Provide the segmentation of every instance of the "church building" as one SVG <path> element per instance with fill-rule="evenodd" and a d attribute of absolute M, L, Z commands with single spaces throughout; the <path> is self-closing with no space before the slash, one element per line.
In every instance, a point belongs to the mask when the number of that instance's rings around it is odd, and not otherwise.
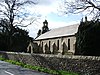
<path fill-rule="evenodd" d="M 48 25 L 48 23 L 46 19 L 43 23 L 43 25 L 42 30 L 39 30 L 37 36 L 37 37 L 32 43 L 31 41 L 28 47 L 27 46 L 27 51 L 33 53 L 48 54 L 74 54 L 75 52 L 75 47 L 76 39 L 75 34 L 76 34 L 78 30 L 79 24 L 76 24 L 63 27 L 49 30 Z"/>

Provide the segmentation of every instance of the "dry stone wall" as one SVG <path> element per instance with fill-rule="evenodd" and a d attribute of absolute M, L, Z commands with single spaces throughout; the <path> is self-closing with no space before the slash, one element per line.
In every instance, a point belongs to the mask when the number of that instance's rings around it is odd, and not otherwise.
<path fill-rule="evenodd" d="M 1 55 L 6 58 L 8 59 L 20 61 L 22 62 L 36 66 L 40 66 L 45 67 L 50 69 L 61 70 L 73 71 L 74 72 L 79 73 L 79 75 L 100 75 L 100 57 L 98 56 L 99 57 L 95 56 L 82 56 L 66 55 L 57 55 L 41 54 L 36 54 L 20 53 L 14 53 L 0 52 L 0 56 Z"/>

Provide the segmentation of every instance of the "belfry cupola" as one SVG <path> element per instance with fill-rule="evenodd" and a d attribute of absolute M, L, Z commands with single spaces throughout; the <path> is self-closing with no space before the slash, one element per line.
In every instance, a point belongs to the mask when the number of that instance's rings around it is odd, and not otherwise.
<path fill-rule="evenodd" d="M 48 23 L 46 19 L 43 23 L 43 25 L 42 29 L 39 29 L 37 35 L 37 37 L 36 38 L 40 36 L 42 34 L 46 33 L 48 30 L 49 32 Z"/>
<path fill-rule="evenodd" d="M 48 27 L 48 23 L 46 19 L 43 23 L 43 25 Z"/>
<path fill-rule="evenodd" d="M 42 34 L 48 31 L 49 31 L 48 24 L 47 20 L 46 19 L 43 23 L 42 32 Z"/>

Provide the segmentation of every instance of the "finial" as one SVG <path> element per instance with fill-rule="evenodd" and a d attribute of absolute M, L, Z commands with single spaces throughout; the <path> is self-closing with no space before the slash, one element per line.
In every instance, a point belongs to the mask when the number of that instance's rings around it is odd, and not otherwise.
<path fill-rule="evenodd" d="M 81 22 L 83 22 L 83 18 L 82 17 Z"/>
<path fill-rule="evenodd" d="M 85 22 L 87 22 L 87 16 L 85 16 Z"/>

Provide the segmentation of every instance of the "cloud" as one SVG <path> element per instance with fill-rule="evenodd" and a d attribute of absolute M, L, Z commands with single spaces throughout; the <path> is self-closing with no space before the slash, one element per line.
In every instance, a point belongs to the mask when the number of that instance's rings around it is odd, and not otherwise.
<path fill-rule="evenodd" d="M 27 7 L 28 11 L 34 13 L 32 12 L 37 13 L 43 15 L 41 16 L 46 16 L 51 13 L 54 12 L 54 13 L 58 13 L 58 10 L 59 4 L 61 0 L 52 0 L 54 1 L 50 0 L 38 0 L 38 4 L 37 4 L 33 6 L 29 6 Z"/>
<path fill-rule="evenodd" d="M 35 38 L 37 35 L 38 30 L 42 28 L 43 24 L 43 22 L 46 18 L 48 20 L 48 24 L 50 25 L 48 25 L 50 29 L 52 29 L 66 26 L 71 25 L 78 23 L 79 23 L 78 19 L 77 21 L 70 21 L 70 19 L 68 18 L 70 18 L 69 15 L 65 16 L 67 15 L 62 15 L 66 17 L 61 17 L 59 15 L 54 16 L 56 15 L 54 14 L 58 14 L 59 13 L 58 8 L 59 10 L 59 3 L 60 5 L 62 0 L 39 0 L 39 3 L 37 5 L 25 7 L 29 10 L 26 10 L 31 13 L 32 14 L 33 14 L 33 16 L 31 15 L 31 17 L 35 17 L 34 16 L 34 14 L 35 14 L 39 15 L 37 14 L 41 15 L 41 18 L 36 20 L 38 21 L 36 23 L 36 21 L 31 25 L 24 29 L 28 30 L 30 36 Z M 49 15 L 53 13 L 54 15 Z M 65 19 L 69 19 L 68 21 Z M 58 16 L 60 17 L 56 17 Z"/>
<path fill-rule="evenodd" d="M 47 4 L 47 6 L 52 4 L 54 2 L 52 1 L 57 1 L 55 0 L 51 1 L 53 0 L 38 0 L 38 5 L 41 5 L 46 6 Z"/>

